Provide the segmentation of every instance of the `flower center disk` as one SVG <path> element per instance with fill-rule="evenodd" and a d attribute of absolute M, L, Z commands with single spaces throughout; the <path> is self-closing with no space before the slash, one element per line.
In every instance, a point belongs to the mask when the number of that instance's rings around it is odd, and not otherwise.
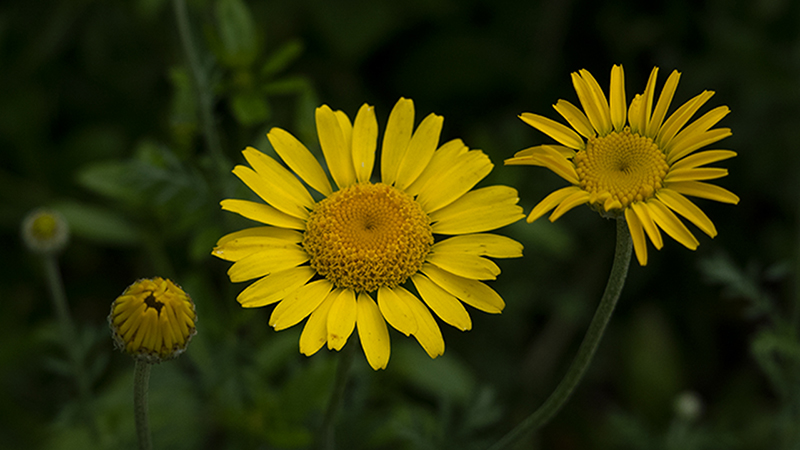
<path fill-rule="evenodd" d="M 642 201 L 652 197 L 657 190 L 661 188 L 669 167 L 664 154 L 650 138 L 631 133 L 627 126 L 622 132 L 613 132 L 605 136 L 588 139 L 586 150 L 577 152 L 574 159 L 581 187 L 591 194 L 590 202 L 600 205 L 611 199 L 616 209 L 627 208 L 633 201 Z"/>
<path fill-rule="evenodd" d="M 361 183 L 336 192 L 319 202 L 309 216 L 303 239 L 303 246 L 310 256 L 310 264 L 318 273 L 340 288 L 352 289 L 358 292 L 371 292 L 380 287 L 395 287 L 403 283 L 421 268 L 433 242 L 432 232 L 429 218 L 413 198 L 400 190 L 382 183 Z"/>

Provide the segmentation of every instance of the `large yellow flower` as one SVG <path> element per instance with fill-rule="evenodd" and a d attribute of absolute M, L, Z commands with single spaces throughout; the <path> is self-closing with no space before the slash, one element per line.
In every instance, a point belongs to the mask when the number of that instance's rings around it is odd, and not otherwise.
<path fill-rule="evenodd" d="M 663 248 L 663 241 L 659 228 L 692 251 L 699 245 L 698 241 L 674 213 L 678 213 L 713 238 L 717 232 L 711 220 L 685 196 L 699 197 L 736 205 L 740 198 L 723 188 L 703 181 L 727 176 L 727 169 L 703 166 L 736 156 L 735 152 L 728 150 L 695 151 L 731 135 L 729 128 L 710 129 L 730 111 L 726 105 L 714 108 L 687 126 L 690 119 L 713 95 L 714 91 L 703 91 L 665 118 L 681 73 L 675 71 L 669 76 L 653 109 L 656 79 L 658 68 L 653 69 L 643 94 L 637 94 L 628 108 L 626 102 L 623 67 L 615 65 L 611 70 L 610 97 L 609 101 L 590 72 L 583 70 L 572 74 L 572 81 L 584 111 L 565 100 L 560 100 L 553 106 L 572 128 L 542 116 L 523 112 L 521 119 L 563 145 L 542 145 L 520 151 L 505 163 L 544 166 L 573 184 L 552 193 L 535 206 L 526 221 L 531 222 L 555 208 L 549 219 L 554 221 L 570 209 L 586 203 L 605 216 L 615 217 L 623 214 L 629 227 L 638 261 L 642 266 L 647 264 L 646 234 L 657 249 Z"/>
<path fill-rule="evenodd" d="M 333 189 L 320 163 L 302 143 L 283 129 L 273 128 L 268 134 L 269 142 L 291 171 L 272 158 L 249 146 L 243 153 L 251 168 L 239 165 L 232 171 L 267 204 L 235 199 L 223 200 L 222 208 L 268 225 L 247 229 L 221 237 L 212 254 L 234 263 L 228 271 L 231 281 L 240 282 L 260 278 L 240 293 L 237 300 L 245 307 L 259 307 L 278 302 L 268 322 L 277 330 L 288 328 L 308 317 L 300 339 L 300 352 L 310 356 L 327 343 L 329 349 L 340 350 L 356 327 L 369 364 L 376 370 L 386 367 L 391 352 L 387 322 L 406 336 L 413 335 L 432 359 L 444 352 L 444 340 L 430 309 L 446 323 L 464 331 L 471 328 L 471 318 L 461 302 L 488 313 L 500 313 L 505 301 L 482 280 L 494 280 L 501 270 L 485 256 L 500 258 L 520 257 L 523 246 L 510 238 L 484 232 L 513 223 L 523 217 L 516 190 L 502 185 L 471 190 L 494 167 L 484 152 L 468 149 L 458 138 L 438 147 L 443 118 L 432 113 L 414 130 L 414 102 L 400 98 L 390 115 L 384 135 L 381 157 L 380 182 L 371 182 L 379 131 L 373 107 L 363 104 L 352 125 L 346 114 L 323 105 L 316 110 L 317 133 L 328 168 L 338 190 Z M 321 200 L 315 200 L 300 180 L 321 194 Z M 409 278 L 421 300 L 403 286 Z M 439 235 L 453 236 L 439 241 Z"/>

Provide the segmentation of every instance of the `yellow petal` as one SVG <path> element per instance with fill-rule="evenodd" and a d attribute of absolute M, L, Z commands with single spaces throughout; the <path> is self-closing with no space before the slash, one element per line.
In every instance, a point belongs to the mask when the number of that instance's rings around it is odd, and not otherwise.
<path fill-rule="evenodd" d="M 714 185 L 697 181 L 686 181 L 682 182 L 669 183 L 666 187 L 685 195 L 709 199 L 724 203 L 735 204 L 739 203 L 739 197 L 724 188 Z"/>
<path fill-rule="evenodd" d="M 281 300 L 293 292 L 306 284 L 316 273 L 314 269 L 309 266 L 301 266 L 273 273 L 262 278 L 253 283 L 240 293 L 237 297 L 237 301 L 245 308 L 252 308 L 265 306 Z"/>
<path fill-rule="evenodd" d="M 341 291 L 333 302 L 328 315 L 327 328 L 328 333 L 327 338 L 328 348 L 338 351 L 343 347 L 355 327 L 357 316 L 356 293 L 350 289 L 336 289 Z"/>
<path fill-rule="evenodd" d="M 268 250 L 293 249 L 297 248 L 296 241 L 287 239 L 283 237 L 261 236 L 245 236 L 236 239 L 230 240 L 221 245 L 214 248 L 212 254 L 224 260 L 236 262 L 253 254 Z M 279 233 L 274 234 L 279 236 Z"/>
<path fill-rule="evenodd" d="M 327 341 L 328 332 L 327 331 L 327 322 L 328 314 L 333 303 L 337 296 L 335 290 L 330 292 L 322 303 L 313 311 L 305 325 L 299 341 L 300 352 L 306 356 L 310 356 L 317 352 Z"/>
<path fill-rule="evenodd" d="M 465 254 L 439 253 L 431 251 L 426 258 L 426 262 L 457 275 L 474 280 L 494 280 L 500 273 L 500 268 L 490 260 L 481 257 L 476 255 Z"/>
<path fill-rule="evenodd" d="M 352 149 L 353 135 L 353 127 L 348 116 L 344 112 L 340 110 L 335 110 L 334 114 L 339 124 L 344 140 L 345 148 Z"/>
<path fill-rule="evenodd" d="M 279 128 L 272 128 L 267 135 L 270 142 L 276 152 L 286 164 L 312 188 L 326 196 L 332 194 L 332 189 L 329 181 L 322 167 L 310 151 L 297 139 L 292 135 L 284 130 Z"/>
<path fill-rule="evenodd" d="M 544 133 L 563 145 L 573 149 L 578 150 L 585 148 L 585 143 L 578 133 L 564 125 L 546 117 L 531 113 L 524 113 L 519 116 L 526 123 Z"/>
<path fill-rule="evenodd" d="M 415 196 L 427 188 L 430 183 L 438 183 L 443 172 L 452 168 L 459 159 L 469 151 L 468 147 L 464 145 L 460 139 L 454 139 L 444 144 L 438 149 L 434 153 L 433 157 L 423 171 L 411 185 L 403 190 L 410 195 Z"/>
<path fill-rule="evenodd" d="M 228 272 L 231 282 L 240 282 L 249 280 L 263 276 L 271 273 L 280 272 L 295 267 L 308 261 L 309 256 L 304 249 L 298 246 L 293 246 L 284 248 L 279 247 L 271 248 L 267 247 L 263 250 L 259 251 L 237 261 L 229 268 Z"/>
<path fill-rule="evenodd" d="M 430 280 L 443 289 L 463 302 L 484 312 L 496 314 L 502 312 L 505 306 L 503 299 L 493 290 L 484 283 L 456 275 L 428 264 L 424 264 L 421 270 Z"/>
<path fill-rule="evenodd" d="M 442 172 L 439 178 L 430 181 L 417 197 L 417 201 L 425 212 L 429 214 L 448 205 L 466 193 L 491 172 L 493 165 L 485 154 L 478 150 L 472 150 L 456 160 L 450 168 Z"/>
<path fill-rule="evenodd" d="M 637 215 L 630 207 L 625 210 L 625 216 L 631 236 L 633 245 L 637 259 L 641 266 L 646 266 L 647 262 L 647 249 L 645 235 L 640 221 Z"/>
<path fill-rule="evenodd" d="M 223 236 L 217 241 L 217 245 L 220 246 L 237 239 L 244 237 L 266 237 L 283 239 L 292 242 L 297 243 L 301 242 L 303 235 L 297 231 L 270 226 L 261 226 L 248 228 L 227 234 Z"/>
<path fill-rule="evenodd" d="M 275 189 L 282 195 L 290 197 L 294 202 L 308 209 L 312 208 L 315 202 L 307 190 L 292 172 L 288 170 L 277 161 L 252 147 L 248 147 L 242 152 L 251 167 Z"/>
<path fill-rule="evenodd" d="M 575 90 L 578 96 L 580 102 L 587 116 L 595 131 L 597 131 L 601 136 L 605 134 L 601 131 L 603 128 L 600 107 L 594 100 L 589 87 L 581 75 L 577 72 L 573 72 L 571 75 L 571 79 Z"/>
<path fill-rule="evenodd" d="M 704 104 L 714 95 L 714 91 L 704 91 L 688 101 L 680 107 L 669 117 L 661 128 L 655 140 L 659 148 L 665 149 L 683 126 L 687 123 L 700 107 Z"/>
<path fill-rule="evenodd" d="M 630 207 L 636 214 L 643 228 L 653 243 L 656 249 L 660 250 L 663 246 L 663 240 L 659 230 L 653 218 L 644 202 L 635 202 L 630 205 Z"/>
<path fill-rule="evenodd" d="M 436 321 L 427 307 L 414 295 L 402 287 L 399 286 L 392 290 L 410 309 L 418 326 L 417 331 L 413 333 L 414 336 L 426 352 L 432 359 L 444 354 L 445 346 L 441 331 Z"/>
<path fill-rule="evenodd" d="M 553 107 L 561 116 L 565 118 L 570 125 L 579 133 L 584 137 L 588 139 L 596 136 L 596 133 L 589 120 L 581 110 L 571 103 L 565 100 L 559 99 Z"/>
<path fill-rule="evenodd" d="M 696 134 L 680 140 L 676 139 L 672 141 L 675 145 L 669 151 L 667 155 L 667 163 L 670 164 L 691 153 L 696 150 L 716 142 L 729 136 L 732 134 L 730 128 L 719 128 Z"/>
<path fill-rule="evenodd" d="M 569 187 L 562 188 L 551 193 L 535 206 L 527 218 L 527 222 L 531 223 L 539 218 L 557 206 L 567 198 L 574 194 L 583 190 L 578 186 L 567 186 Z"/>
<path fill-rule="evenodd" d="M 726 106 L 719 106 L 706 113 L 691 124 L 679 132 L 670 143 L 666 144 L 664 148 L 665 153 L 669 155 L 674 147 L 680 146 L 680 142 L 685 139 L 691 139 L 692 137 L 707 131 L 730 113 L 730 109 Z"/>
<path fill-rule="evenodd" d="M 390 340 L 386 323 L 380 311 L 374 301 L 368 294 L 360 293 L 357 300 L 357 325 L 359 338 L 368 362 L 374 370 L 384 369 L 388 362 L 390 355 Z"/>
<path fill-rule="evenodd" d="M 510 258 L 521 257 L 523 248 L 522 244 L 510 238 L 504 236 L 492 234 L 471 234 L 467 235 L 454 236 L 444 240 L 437 242 L 432 246 L 431 251 L 433 252 L 456 255 L 463 254 L 486 256 L 497 258 Z"/>
<path fill-rule="evenodd" d="M 412 309 L 407 303 L 405 297 L 401 297 L 396 291 L 403 288 L 396 288 L 380 287 L 377 295 L 379 308 L 386 321 L 393 327 L 407 336 L 416 333 L 418 329 L 418 325 Z"/>
<path fill-rule="evenodd" d="M 316 109 L 315 115 L 318 135 L 321 147 L 330 172 L 335 182 L 339 188 L 344 188 L 350 186 L 356 182 L 351 148 L 347 142 L 339 120 L 336 115 L 326 104 Z"/>
<path fill-rule="evenodd" d="M 303 204 L 299 203 L 293 198 L 285 194 L 282 188 L 275 179 L 267 179 L 259 175 L 253 170 L 246 166 L 238 165 L 233 169 L 233 173 L 245 183 L 249 188 L 266 202 L 281 211 L 287 214 L 300 219 L 306 219 L 308 216 L 308 210 L 304 208 Z"/>
<path fill-rule="evenodd" d="M 572 184 L 578 184 L 580 181 L 574 164 L 569 158 L 574 157 L 574 151 L 571 155 L 566 156 L 554 146 L 543 145 L 529 149 L 528 155 L 522 156 L 518 156 L 505 160 L 505 165 L 530 164 L 546 167 Z"/>
<path fill-rule="evenodd" d="M 639 120 L 639 125 L 638 130 L 639 134 L 645 135 L 651 121 L 651 115 L 657 75 L 658 71 L 658 67 L 654 67 L 649 77 L 647 85 L 643 94 L 642 95 L 642 101 L 640 109 L 641 118 Z"/>
<path fill-rule="evenodd" d="M 429 114 L 422 122 L 414 132 L 398 168 L 395 184 L 399 189 L 404 189 L 413 183 L 422 172 L 431 160 L 438 145 L 443 124 L 443 117 L 433 114 Z"/>
<path fill-rule="evenodd" d="M 418 273 L 411 277 L 412 281 L 423 300 L 433 312 L 437 314 L 443 321 L 460 330 L 465 331 L 471 329 L 472 323 L 469 315 L 463 305 L 456 297 L 449 293 L 425 276 Z"/>
<path fill-rule="evenodd" d="M 630 104 L 628 111 L 628 119 L 630 128 L 633 133 L 639 133 L 640 123 L 643 118 L 642 112 L 643 104 L 643 98 L 641 94 L 635 94 L 635 95 Z"/>
<path fill-rule="evenodd" d="M 588 202 L 590 195 L 587 191 L 579 190 L 574 192 L 567 197 L 558 205 L 548 219 L 553 222 L 567 212 L 575 207 L 579 206 Z"/>
<path fill-rule="evenodd" d="M 624 71 L 622 65 L 614 65 L 611 72 L 610 91 L 610 115 L 612 124 L 617 132 L 621 132 L 624 128 L 626 121 L 627 104 L 626 100 L 624 78 Z"/>
<path fill-rule="evenodd" d="M 596 80 L 589 71 L 582 69 L 579 72 L 579 77 L 583 80 L 587 95 L 593 112 L 597 114 L 597 122 L 592 121 L 592 117 L 588 116 L 595 128 L 601 136 L 608 134 L 612 128 L 609 104 L 604 93 Z M 582 101 L 585 111 L 587 105 Z"/>
<path fill-rule="evenodd" d="M 652 137 L 657 136 L 671 102 L 679 81 L 680 73 L 675 69 L 668 78 L 663 88 L 648 126 L 646 135 Z"/>
<path fill-rule="evenodd" d="M 686 169 L 690 169 L 731 158 L 737 156 L 736 152 L 729 150 L 708 150 L 696 154 L 690 155 L 674 163 L 670 166 L 670 170 Z"/>
<path fill-rule="evenodd" d="M 390 114 L 384 134 L 381 157 L 381 179 L 383 183 L 391 185 L 395 183 L 399 166 L 405 155 L 409 143 L 411 139 L 414 121 L 414 108 L 413 101 L 409 99 L 400 98 L 394 107 Z"/>
<path fill-rule="evenodd" d="M 709 168 L 678 169 L 671 169 L 665 178 L 666 182 L 689 181 L 694 180 L 701 181 L 721 178 L 728 175 L 728 170 L 723 168 Z"/>
<path fill-rule="evenodd" d="M 374 107 L 364 104 L 359 110 L 356 117 L 352 137 L 352 155 L 357 182 L 368 182 L 371 177 L 373 169 L 377 143 L 378 129 L 377 121 L 375 116 Z"/>
<path fill-rule="evenodd" d="M 333 288 L 332 282 L 322 279 L 307 284 L 290 294 L 279 303 L 272 312 L 269 323 L 277 331 L 283 330 L 300 322 L 315 310 L 325 299 Z"/>
<path fill-rule="evenodd" d="M 674 239 L 690 249 L 695 250 L 699 244 L 697 240 L 675 214 L 670 210 L 658 199 L 654 199 L 649 201 L 645 204 L 654 220 L 664 231 Z"/>
<path fill-rule="evenodd" d="M 463 234 L 483 232 L 506 226 L 524 217 L 521 207 L 517 205 L 518 197 L 515 189 L 505 186 L 491 186 L 470 191 L 446 207 L 430 214 L 433 232 L 440 234 Z"/>
<path fill-rule="evenodd" d="M 221 202 L 222 209 L 236 213 L 246 218 L 270 225 L 278 227 L 300 230 L 305 230 L 305 222 L 302 220 L 284 213 L 269 205 L 244 200 L 232 199 L 226 199 Z"/>
<path fill-rule="evenodd" d="M 513 159 L 519 157 L 539 155 L 551 149 L 556 151 L 563 157 L 567 159 L 572 159 L 576 155 L 576 151 L 567 147 L 559 145 L 541 145 L 532 147 L 516 152 Z"/>
<path fill-rule="evenodd" d="M 717 231 L 714 225 L 702 210 L 689 200 L 679 193 L 667 188 L 662 188 L 656 193 L 656 197 L 667 206 L 693 223 L 712 238 L 717 235 Z"/>

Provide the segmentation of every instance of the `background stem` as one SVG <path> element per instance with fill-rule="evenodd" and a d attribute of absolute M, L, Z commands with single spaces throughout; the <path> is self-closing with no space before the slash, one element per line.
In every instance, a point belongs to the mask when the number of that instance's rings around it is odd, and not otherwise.
<path fill-rule="evenodd" d="M 335 419 L 340 408 L 350 369 L 354 359 L 355 352 L 358 342 L 351 342 L 341 351 L 335 376 L 332 394 L 326 410 L 320 434 L 320 447 L 326 450 L 331 450 L 335 449 Z"/>

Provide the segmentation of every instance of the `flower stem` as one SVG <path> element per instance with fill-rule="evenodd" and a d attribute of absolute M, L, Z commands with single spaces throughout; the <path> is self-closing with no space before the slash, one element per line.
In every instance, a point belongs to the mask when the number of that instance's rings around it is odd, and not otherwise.
<path fill-rule="evenodd" d="M 149 426 L 148 405 L 148 393 L 151 364 L 142 360 L 136 359 L 134 371 L 134 410 L 137 436 L 140 450 L 152 450 L 152 440 Z"/>
<path fill-rule="evenodd" d="M 493 446 L 489 450 L 497 450 L 506 449 L 546 423 L 563 407 L 577 386 L 586 370 L 590 364 L 612 314 L 625 282 L 630 262 L 632 251 L 632 243 L 630 233 L 624 217 L 619 217 L 617 221 L 617 236 L 614 259 L 609 278 L 603 295 L 587 332 L 572 363 L 564 377 L 549 398 L 534 412 Z"/>
<path fill-rule="evenodd" d="M 351 342 L 350 345 L 346 345 L 340 355 L 334 380 L 333 389 L 325 414 L 320 432 L 319 444 L 321 449 L 330 450 L 335 449 L 335 429 L 334 424 L 337 413 L 340 408 L 349 373 L 353 363 L 357 342 Z"/>

